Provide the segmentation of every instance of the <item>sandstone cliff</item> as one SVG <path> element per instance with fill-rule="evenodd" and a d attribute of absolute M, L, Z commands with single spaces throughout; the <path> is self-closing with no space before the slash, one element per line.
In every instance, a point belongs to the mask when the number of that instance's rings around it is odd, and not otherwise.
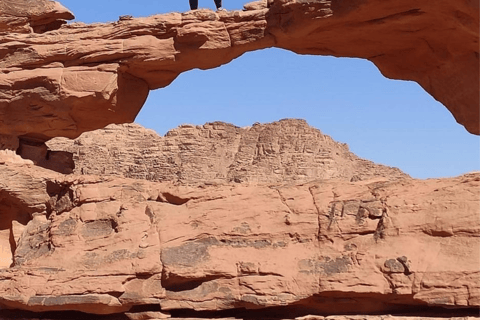
<path fill-rule="evenodd" d="M 267 183 L 306 182 L 317 179 L 338 179 L 350 181 L 365 180 L 375 178 L 396 179 L 409 177 L 398 169 L 375 164 L 370 161 L 359 158 L 350 152 L 347 145 L 336 142 L 330 137 L 311 127 L 303 120 L 286 119 L 269 124 L 255 124 L 251 127 L 243 128 L 220 122 L 208 123 L 202 126 L 184 125 L 170 131 L 163 137 L 136 124 L 111 125 L 104 129 L 85 133 L 75 140 L 60 138 L 50 140 L 47 144 L 53 152 L 72 152 L 75 168 L 74 172 L 78 174 L 111 175 L 154 181 L 174 181 L 184 183 L 221 183 L 230 182 Z"/>
<path fill-rule="evenodd" d="M 480 174 L 470 174 L 451 179 L 348 181 L 322 180 L 301 184 L 247 186 L 243 185 L 189 186 L 112 177 L 64 175 L 9 159 L 0 164 L 0 194 L 2 265 L 0 272 L 0 306 L 37 312 L 69 310 L 97 314 L 123 313 L 138 305 L 145 311 L 161 311 L 165 317 L 214 318 L 224 315 L 245 318 L 293 318 L 309 315 L 397 313 L 415 315 L 429 314 L 445 315 L 450 307 L 458 314 L 476 315 L 480 306 L 479 221 Z"/>
<path fill-rule="evenodd" d="M 246 5 L 246 11 L 216 13 L 206 10 L 133 19 L 123 18 L 114 23 L 89 25 L 64 23 L 74 16 L 57 2 L 43 0 L 0 0 L 0 150 L 0 166 L 0 319 L 216 319 L 378 320 L 457 319 L 480 319 L 480 172 L 447 179 L 414 180 L 397 170 L 357 158 L 344 146 L 301 121 L 288 120 L 244 129 L 218 122 L 196 127 L 182 126 L 161 137 L 136 125 L 113 125 L 96 132 L 84 133 L 114 123 L 132 122 L 151 89 L 167 86 L 182 72 L 195 68 L 212 68 L 227 63 L 245 52 L 275 46 L 300 53 L 368 58 L 388 77 L 415 81 L 446 106 L 469 131 L 480 135 L 478 107 L 478 62 L 479 6 L 477 1 L 284 0 L 260 1 Z M 60 135 L 78 140 L 55 139 L 45 142 Z"/>
<path fill-rule="evenodd" d="M 479 6 L 476 0 L 405 0 L 401 1 L 361 0 L 341 1 L 335 0 L 268 0 L 246 5 L 247 11 L 222 12 L 218 13 L 207 10 L 159 15 L 146 18 L 124 19 L 111 23 L 88 25 L 77 23 L 56 28 L 72 15 L 58 4 L 43 0 L 0 0 L 0 13 L 0 136 L 0 146 L 13 149 L 18 147 L 17 137 L 44 142 L 50 138 L 61 136 L 74 138 L 86 131 L 102 128 L 111 123 L 132 122 L 142 106 L 150 90 L 167 86 L 181 73 L 194 68 L 208 69 L 227 63 L 248 51 L 272 47 L 284 48 L 298 53 L 365 58 L 376 64 L 384 75 L 391 78 L 416 81 L 435 98 L 443 103 L 470 132 L 480 135 L 479 94 Z M 40 6 L 46 12 L 37 12 Z"/>
<path fill-rule="evenodd" d="M 473 319 L 480 307 L 480 257 L 479 224 L 480 174 L 476 173 L 449 179 L 414 180 L 396 169 L 374 164 L 350 153 L 347 146 L 336 142 L 301 120 L 284 120 L 274 123 L 243 128 L 219 122 L 198 126 L 181 126 L 162 137 L 137 125 L 113 125 L 101 130 L 84 134 L 75 140 L 55 139 L 47 143 L 56 152 L 73 152 L 78 172 L 66 175 L 42 168 L 10 151 L 0 151 L 0 293 L 0 319 L 26 318 L 81 319 L 86 312 L 93 319 L 208 319 L 213 318 L 325 320 L 337 320 L 432 319 L 436 316 Z M 342 314 L 366 314 L 361 317 L 333 316 Z M 21 150 L 33 153 L 43 145 Z M 384 314 L 377 318 L 368 314 Z"/>

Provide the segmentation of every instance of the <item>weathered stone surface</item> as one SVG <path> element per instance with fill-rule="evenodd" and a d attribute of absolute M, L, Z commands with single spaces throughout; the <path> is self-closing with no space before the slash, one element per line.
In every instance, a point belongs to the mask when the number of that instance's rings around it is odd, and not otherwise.
<path fill-rule="evenodd" d="M 291 318 L 311 314 L 420 312 L 436 307 L 467 308 L 471 315 L 480 305 L 480 262 L 479 220 L 480 174 L 474 173 L 455 178 L 425 180 L 403 179 L 392 181 L 381 179 L 362 181 L 321 180 L 300 184 L 274 184 L 251 186 L 236 184 L 189 186 L 113 177 L 63 175 L 26 164 L 7 162 L 0 167 L 1 214 L 7 218 L 1 228 L 15 234 L 8 246 L 14 264 L 0 268 L 0 306 L 33 311 L 70 310 L 99 314 L 126 312 L 134 305 L 157 306 L 181 319 L 177 312 L 207 312 L 245 308 L 265 317 L 283 318 L 287 311 Z"/>
<path fill-rule="evenodd" d="M 114 175 L 153 181 L 173 181 L 192 184 L 236 182 L 257 183 L 305 182 L 317 179 L 337 179 L 357 181 L 383 177 L 391 180 L 409 177 L 398 169 L 375 164 L 370 161 L 359 158 L 350 152 L 347 145 L 335 141 L 330 137 L 311 127 L 303 120 L 287 119 L 268 124 L 255 124 L 251 127 L 241 128 L 221 122 L 208 123 L 202 126 L 184 125 L 170 131 L 163 137 L 136 124 L 111 125 L 104 129 L 85 133 L 75 140 L 60 138 L 50 140 L 47 144 L 51 150 L 73 154 L 76 174 Z M 381 215 L 381 210 L 371 209 L 371 215 Z"/>
<path fill-rule="evenodd" d="M 69 10 L 62 6 L 59 2 L 47 0 L 2 0 L 0 3 L 0 33 L 9 32 L 23 33 L 38 32 L 45 32 L 53 29 L 57 29 L 62 25 L 66 23 L 66 20 L 70 20 L 74 18 L 73 14 Z"/>
<path fill-rule="evenodd" d="M 209 69 L 227 63 L 245 52 L 274 46 L 302 53 L 366 58 L 374 62 L 387 77 L 416 81 L 445 105 L 470 132 L 479 134 L 478 86 L 478 53 L 479 5 L 473 1 L 386 1 L 268 0 L 247 4 L 244 11 L 214 13 L 207 10 L 130 19 L 107 24 L 61 26 L 74 16 L 57 2 L 42 0 L 0 0 L 0 150 L 0 161 L 0 319 L 84 319 L 87 312 L 90 319 L 210 319 L 378 320 L 383 319 L 477 319 L 480 303 L 480 173 L 473 173 L 450 179 L 413 180 L 397 170 L 359 159 L 344 146 L 299 121 L 288 120 L 244 129 L 222 123 L 179 127 L 162 138 L 135 125 L 111 126 L 100 132 L 86 134 L 74 141 L 50 140 L 50 151 L 43 142 L 58 136 L 74 138 L 87 131 L 133 120 L 151 89 L 167 86 L 182 72 L 195 68 Z M 332 316 L 344 314 L 384 314 L 380 316 Z"/>
<path fill-rule="evenodd" d="M 266 9 L 264 1 L 245 6 L 249 10 L 217 13 L 207 10 L 201 10 L 152 16 L 147 18 L 125 19 L 113 23 L 89 25 L 76 23 L 43 33 L 21 33 L 28 22 L 21 20 L 22 31 L 14 31 L 18 22 L 4 22 L 2 28 L 13 28 L 14 32 L 2 33 L 0 43 L 0 134 L 45 141 L 58 136 L 74 138 L 86 131 L 102 128 L 111 123 L 132 122 L 142 106 L 150 90 L 167 86 L 181 73 L 194 68 L 207 69 L 222 65 L 248 51 L 272 47 L 284 48 L 298 53 L 363 58 L 374 62 L 384 75 L 390 78 L 415 81 L 450 110 L 457 120 L 473 133 L 480 134 L 479 117 L 479 8 L 477 0 L 441 0 L 437 1 L 419 0 L 390 1 L 374 0 L 336 1 L 330 0 L 274 0 Z M 69 18 L 69 14 L 54 6 L 45 13 L 49 21 Z M 12 5 L 15 1 L 1 0 L 0 5 L 17 11 L 25 6 Z M 35 2 L 23 0 L 19 4 Z"/>

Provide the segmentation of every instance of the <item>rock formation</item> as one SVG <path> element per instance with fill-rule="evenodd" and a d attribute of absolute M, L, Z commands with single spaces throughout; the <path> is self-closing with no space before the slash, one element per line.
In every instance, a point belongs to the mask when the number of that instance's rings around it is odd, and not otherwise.
<path fill-rule="evenodd" d="M 194 68 L 208 69 L 227 63 L 248 51 L 272 47 L 284 48 L 298 53 L 363 58 L 374 62 L 384 75 L 390 78 L 415 81 L 450 110 L 458 121 L 474 134 L 480 134 L 479 97 L 479 6 L 476 0 L 406 0 L 402 1 L 362 0 L 341 1 L 337 0 L 268 0 L 246 5 L 246 10 L 216 13 L 206 10 L 183 13 L 174 13 L 134 19 L 123 18 L 116 22 L 90 25 L 78 23 L 60 26 L 73 15 L 56 3 L 44 0 L 0 0 L 0 136 L 0 147 L 15 149 L 21 141 L 43 142 L 57 136 L 76 138 L 83 132 L 101 128 L 112 123 L 132 122 L 142 106 L 150 90 L 167 86 L 181 73 Z"/>
<path fill-rule="evenodd" d="M 302 53 L 368 58 L 388 77 L 416 81 L 443 103 L 470 132 L 480 134 L 478 111 L 478 2 L 468 0 L 406 1 L 354 0 L 272 0 L 248 4 L 245 11 L 215 13 L 205 10 L 132 19 L 125 17 L 114 23 L 89 25 L 64 23 L 74 16 L 58 3 L 45 0 L 0 0 L 0 319 L 201 319 L 393 320 L 440 319 L 478 319 L 480 308 L 480 172 L 447 179 L 414 180 L 398 170 L 357 158 L 344 146 L 299 120 L 287 120 L 244 128 L 217 122 L 199 126 L 182 126 L 161 137 L 136 125 L 112 125 L 97 132 L 84 133 L 114 123 L 132 122 L 151 89 L 166 86 L 185 70 L 220 66 L 248 51 L 276 46 Z"/>
<path fill-rule="evenodd" d="M 203 185 L 193 186 L 114 177 L 65 175 L 6 158 L 0 168 L 0 211 L 3 219 L 0 228 L 3 267 L 0 271 L 0 303 L 2 307 L 38 312 L 49 311 L 80 311 L 93 314 L 135 313 L 135 307 L 143 306 L 140 311 L 162 312 L 164 317 L 193 318 L 239 317 L 289 319 L 310 315 L 401 313 L 419 316 L 425 314 L 446 315 L 446 308 L 453 308 L 457 315 L 476 315 L 480 304 L 480 260 L 479 221 L 480 174 L 468 174 L 457 178 L 424 180 L 404 179 L 393 181 L 381 178 L 365 181 L 319 180 L 301 184 L 274 184 L 251 186 L 243 184 Z"/>
<path fill-rule="evenodd" d="M 104 129 L 85 133 L 75 140 L 63 138 L 52 139 L 47 143 L 52 153 L 72 154 L 68 161 L 76 174 L 111 175 L 154 181 L 172 181 L 190 184 L 197 183 L 223 183 L 228 182 L 267 183 L 306 182 L 317 179 L 335 179 L 351 181 L 365 180 L 382 177 L 390 180 L 409 177 L 398 169 L 375 164 L 370 161 L 359 158 L 350 152 L 347 145 L 336 142 L 330 137 L 311 127 L 303 120 L 284 119 L 270 124 L 255 124 L 251 127 L 243 128 L 220 122 L 208 123 L 203 126 L 184 125 L 170 131 L 163 137 L 136 124 L 111 125 Z M 57 161 L 50 156 L 50 163 Z M 45 166 L 54 169 L 53 165 Z"/>
<path fill-rule="evenodd" d="M 54 1 L 46 0 L 2 0 L 0 3 L 0 32 L 4 33 L 6 31 L 13 33 L 29 33 L 33 32 L 40 33 L 55 30 L 66 24 L 66 20 L 70 20 L 74 18 L 73 14 L 59 3 Z"/>
<path fill-rule="evenodd" d="M 475 316 L 480 308 L 480 258 L 479 223 L 480 173 L 474 173 L 451 179 L 414 180 L 396 169 L 374 164 L 350 153 L 347 146 L 336 142 L 301 120 L 284 120 L 274 123 L 243 128 L 219 122 L 198 126 L 181 126 L 162 137 L 137 125 L 112 125 L 96 132 L 85 133 L 76 140 L 55 139 L 47 143 L 56 152 L 73 152 L 76 169 L 67 175 L 41 168 L 8 150 L 0 152 L 0 249 L 0 306 L 2 319 L 14 319 L 12 311 L 29 319 L 43 312 L 57 311 L 55 317 L 73 319 L 83 312 L 107 319 L 214 318 L 218 317 L 323 320 L 323 315 L 358 314 L 399 314 L 425 317 L 454 315 Z"/>

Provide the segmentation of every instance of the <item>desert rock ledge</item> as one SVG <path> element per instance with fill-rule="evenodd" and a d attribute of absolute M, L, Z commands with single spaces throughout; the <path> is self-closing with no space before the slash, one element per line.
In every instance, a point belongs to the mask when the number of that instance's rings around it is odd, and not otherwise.
<path fill-rule="evenodd" d="M 221 316 L 223 310 L 242 317 L 242 310 L 257 317 L 289 318 L 311 314 L 375 314 L 432 312 L 443 315 L 447 308 L 477 316 L 480 296 L 478 199 L 480 195 L 480 174 L 468 174 L 457 178 L 421 180 L 408 179 L 393 181 L 382 179 L 354 182 L 330 180 L 320 180 L 302 184 L 245 186 L 241 184 L 189 186 L 112 177 L 63 175 L 10 158 L 0 164 L 0 247 L 4 248 L 0 261 L 0 307 L 38 312 L 70 310 L 98 314 L 124 313 L 136 306 L 158 309 L 177 318 L 191 318 L 204 312 L 213 317 Z"/>
<path fill-rule="evenodd" d="M 370 60 L 389 78 L 415 81 L 450 110 L 458 122 L 464 125 L 471 133 L 480 134 L 479 119 L 479 3 L 474 0 L 406 0 L 402 1 L 360 0 L 343 1 L 312 0 L 308 1 L 290 0 L 261 1 L 245 6 L 247 10 L 217 13 L 207 10 L 159 15 L 146 18 L 124 19 L 111 23 L 87 25 L 78 23 L 60 26 L 73 15 L 55 2 L 24 0 L 18 1 L 0 0 L 0 130 L 0 134 L 9 137 L 0 139 L 0 146 L 13 148 L 18 144 L 17 137 L 44 141 L 59 136 L 74 138 L 86 131 L 102 128 L 111 123 L 132 122 L 144 103 L 150 90 L 167 86 L 181 73 L 194 68 L 208 69 L 227 63 L 248 51 L 272 47 L 284 48 L 302 54 L 329 55 L 340 57 L 357 57 Z M 38 11 L 39 4 L 43 4 L 45 12 Z"/>

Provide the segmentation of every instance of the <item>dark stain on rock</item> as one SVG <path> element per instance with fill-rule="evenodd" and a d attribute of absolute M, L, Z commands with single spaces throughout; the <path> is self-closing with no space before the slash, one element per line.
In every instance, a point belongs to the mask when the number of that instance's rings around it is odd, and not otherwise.
<path fill-rule="evenodd" d="M 100 255 L 94 252 L 87 252 L 83 257 L 83 265 L 88 268 L 97 268 L 103 264 L 111 264 L 119 261 L 131 259 L 137 259 L 137 253 L 133 253 L 125 249 L 121 249 L 112 252 L 107 255 Z"/>
<path fill-rule="evenodd" d="M 107 263 L 111 263 L 127 259 L 136 258 L 136 254 L 132 254 L 132 253 L 125 249 L 120 249 L 122 250 L 117 250 L 108 255 L 105 259 L 106 264 Z"/>
<path fill-rule="evenodd" d="M 48 213 L 54 212 L 58 214 L 68 211 L 74 208 L 73 191 L 70 184 L 64 183 L 60 183 L 51 181 L 47 181 L 46 184 L 47 192 L 50 196 L 50 200 L 48 201 L 47 206 Z"/>
<path fill-rule="evenodd" d="M 272 245 L 270 241 L 268 240 L 255 240 L 251 246 L 258 249 L 263 248 L 264 248 L 268 247 Z"/>
<path fill-rule="evenodd" d="M 328 276 L 340 273 L 348 272 L 349 268 L 353 264 L 349 256 L 343 256 L 333 259 L 329 257 L 321 257 L 317 260 L 313 259 L 306 259 L 299 261 L 299 268 L 301 273 L 312 274 L 325 274 Z"/>
<path fill-rule="evenodd" d="M 89 239 L 94 238 L 99 238 L 106 237 L 112 234 L 116 229 L 118 225 L 115 220 L 110 219 L 107 220 L 97 220 L 90 222 L 85 223 L 81 230 L 82 237 Z"/>
<path fill-rule="evenodd" d="M 385 233 L 386 227 L 386 216 L 384 215 L 380 220 L 374 233 L 374 239 L 376 242 L 381 239 L 385 239 L 386 237 L 386 231 Z"/>
<path fill-rule="evenodd" d="M 285 246 L 284 243 L 277 243 L 273 244 L 270 240 L 266 239 L 254 240 L 254 241 L 241 238 L 232 238 L 230 239 L 222 239 L 218 241 L 219 242 L 214 245 L 225 246 L 229 246 L 237 248 L 244 247 L 252 247 L 258 249 L 266 248 L 272 246 L 276 247 L 280 247 Z"/>
<path fill-rule="evenodd" d="M 92 295 L 66 295 L 62 296 L 55 297 L 49 296 L 35 296 L 31 297 L 28 301 L 28 306 L 61 306 L 72 305 L 93 304 L 97 304 L 102 301 L 98 296 Z"/>
<path fill-rule="evenodd" d="M 70 218 L 60 223 L 58 227 L 52 234 L 66 236 L 72 235 L 76 227 L 77 223 L 78 222 L 74 219 Z"/>
<path fill-rule="evenodd" d="M 389 273 L 403 273 L 405 272 L 405 268 L 403 264 L 397 260 L 395 259 L 389 259 L 384 262 L 385 271 Z"/>
<path fill-rule="evenodd" d="M 367 209 L 363 207 L 359 207 L 358 211 L 356 215 L 356 220 L 357 224 L 362 225 L 364 222 L 367 217 L 368 219 L 369 214 Z"/>
<path fill-rule="evenodd" d="M 346 256 L 342 256 L 333 260 L 329 257 L 324 257 L 324 262 L 320 262 L 320 266 L 323 270 L 325 274 L 330 275 L 347 272 L 349 268 L 349 266 L 353 264 L 352 263 L 350 258 Z"/>
<path fill-rule="evenodd" d="M 199 241 L 189 242 L 177 247 L 169 248 L 164 249 L 161 254 L 161 260 L 164 265 L 178 265 L 188 267 L 192 267 L 203 261 L 209 260 L 210 258 L 208 251 L 208 245 Z"/>
<path fill-rule="evenodd" d="M 14 266 L 19 266 L 25 264 L 27 261 L 36 259 L 49 253 L 54 251 L 54 248 L 50 242 L 49 234 L 50 228 L 50 222 L 44 222 L 32 220 L 27 226 L 27 229 L 22 238 L 15 251 L 14 256 Z"/>
<path fill-rule="evenodd" d="M 246 302 L 250 304 L 257 305 L 261 305 L 261 304 L 256 296 L 252 295 L 245 295 L 241 296 L 241 301 Z"/>
<path fill-rule="evenodd" d="M 410 266 L 410 262 L 406 256 L 400 256 L 402 257 L 398 257 L 397 260 L 399 262 L 404 266 L 405 270 L 405 274 L 408 275 L 412 274 L 411 268 Z"/>

